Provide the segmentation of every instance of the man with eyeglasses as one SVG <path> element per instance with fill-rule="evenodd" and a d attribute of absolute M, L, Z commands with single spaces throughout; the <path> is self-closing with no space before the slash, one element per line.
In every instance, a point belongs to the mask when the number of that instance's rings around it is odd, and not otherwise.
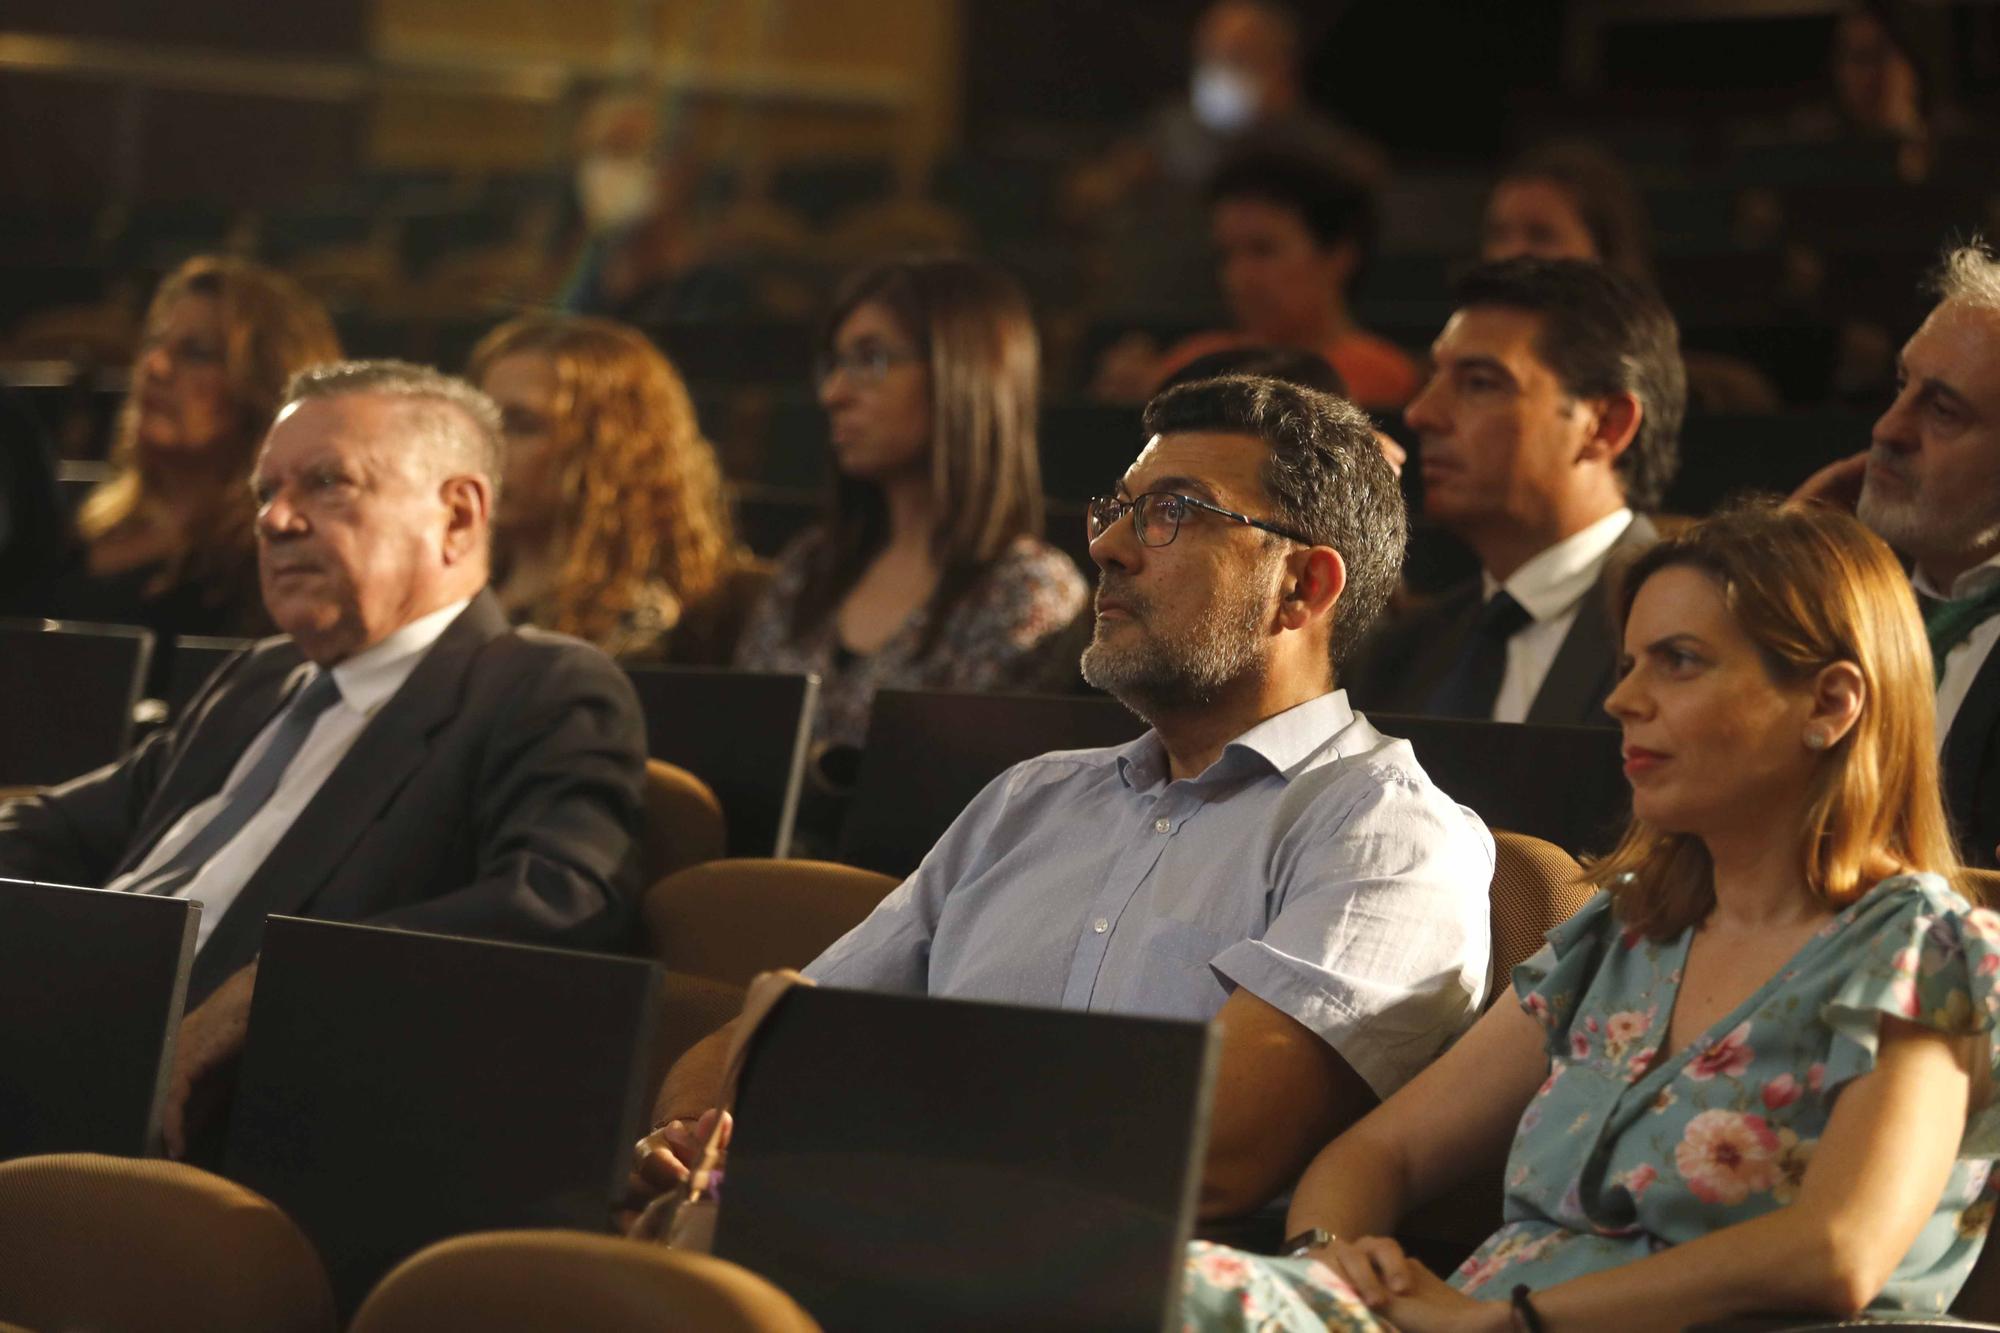
<path fill-rule="evenodd" d="M 1209 1219 L 1247 1214 L 1289 1187 L 1319 1146 L 1428 1063 L 1477 1011 L 1486 984 L 1492 840 L 1478 820 L 1429 783 L 1406 743 L 1383 737 L 1350 708 L 1334 677 L 1345 650 L 1383 606 L 1398 578 L 1407 529 L 1400 493 L 1364 414 L 1344 400 L 1274 380 L 1233 377 L 1172 388 L 1148 405 L 1146 445 L 1113 496 L 1090 505 L 1091 555 L 1102 571 L 1084 674 L 1152 725 L 1129 746 L 1050 754 L 1010 768 L 975 799 L 906 882 L 806 970 L 814 980 L 840 986 L 1220 1022 L 1223 1041 L 1200 1208 Z M 640 1184 L 660 1190 L 675 1180 L 716 1088 L 729 1029 L 692 1050 L 670 1074 L 656 1107 L 662 1126 L 639 1147 Z"/>

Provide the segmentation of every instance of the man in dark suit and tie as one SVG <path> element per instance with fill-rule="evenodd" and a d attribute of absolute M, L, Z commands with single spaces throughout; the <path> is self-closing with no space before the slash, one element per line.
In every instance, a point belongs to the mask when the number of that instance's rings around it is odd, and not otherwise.
<path fill-rule="evenodd" d="M 403 362 L 358 362 L 320 367 L 295 378 L 255 468 L 263 597 L 284 637 L 262 642 L 221 669 L 175 727 L 150 738 L 120 763 L 0 809 L 0 875 L 189 897 L 203 905 L 187 1015 L 178 1037 L 165 1121 L 170 1151 L 183 1148 L 188 1093 L 241 1046 L 266 916 L 278 913 L 522 940 L 585 945 L 610 940 L 630 917 L 629 858 L 639 815 L 645 733 L 636 700 L 623 674 L 597 650 L 561 636 L 510 628 L 486 586 L 502 442 L 497 408 L 464 382 Z"/>
<path fill-rule="evenodd" d="M 1980 868 L 2000 866 L 2000 652 L 1993 651 L 2000 640 L 2000 259 L 1979 245 L 1968 245 L 1949 252 L 1934 282 L 1939 303 L 1901 351 L 1898 396 L 1874 426 L 1871 449 L 1821 471 L 1801 489 L 1800 497 L 1851 505 L 1865 523 L 1910 562 L 1914 587 L 1923 606 L 1937 673 L 1937 721 L 1945 794 L 1963 860 Z"/>
<path fill-rule="evenodd" d="M 1383 625 L 1364 646 L 1342 681 L 1366 709 L 1519 722 L 1611 725 L 1601 707 L 1614 682 L 1616 647 L 1606 593 L 1619 568 L 1659 536 L 1645 514 L 1658 504 L 1675 469 L 1686 391 L 1676 324 L 1660 298 L 1643 284 L 1591 262 L 1522 258 L 1481 265 L 1456 284 L 1454 313 L 1432 349 L 1437 369 L 1404 416 L 1418 435 L 1424 515 L 1469 544 L 1483 567 L 1478 578 Z"/>

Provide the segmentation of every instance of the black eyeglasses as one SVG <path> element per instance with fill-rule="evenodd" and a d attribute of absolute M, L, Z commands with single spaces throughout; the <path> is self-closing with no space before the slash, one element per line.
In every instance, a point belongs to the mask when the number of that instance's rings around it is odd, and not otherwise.
<path fill-rule="evenodd" d="M 829 350 L 816 358 L 814 369 L 815 382 L 822 384 L 837 371 L 845 371 L 857 383 L 872 385 L 881 383 L 894 366 L 921 361 L 923 357 L 915 351 L 907 351 L 878 344 L 865 344 L 844 350 Z"/>
<path fill-rule="evenodd" d="M 1296 533 L 1192 496 L 1164 491 L 1146 493 L 1128 500 L 1111 497 L 1098 497 L 1089 501 L 1086 508 L 1086 527 L 1089 540 L 1094 542 L 1129 512 L 1133 517 L 1135 535 L 1141 544 L 1150 547 L 1162 547 L 1173 542 L 1190 507 L 1306 545 L 1315 545 L 1312 540 Z"/>

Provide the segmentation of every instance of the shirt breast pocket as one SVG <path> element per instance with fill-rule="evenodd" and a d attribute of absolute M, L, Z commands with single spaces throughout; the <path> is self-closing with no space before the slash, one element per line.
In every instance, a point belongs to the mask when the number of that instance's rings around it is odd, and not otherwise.
<path fill-rule="evenodd" d="M 1129 981 L 1128 1006 L 1132 1011 L 1204 1021 L 1213 1016 L 1227 996 L 1227 989 L 1209 964 L 1238 939 L 1236 935 L 1190 922 L 1168 919 L 1149 921 L 1140 937 L 1138 971 Z"/>

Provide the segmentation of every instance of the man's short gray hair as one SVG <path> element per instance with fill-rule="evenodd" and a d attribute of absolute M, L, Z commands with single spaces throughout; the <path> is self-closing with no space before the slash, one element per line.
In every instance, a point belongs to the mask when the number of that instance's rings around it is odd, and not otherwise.
<path fill-rule="evenodd" d="M 438 474 L 473 473 L 487 480 L 490 496 L 497 501 L 504 458 L 500 409 L 490 397 L 464 380 L 418 364 L 392 359 L 329 362 L 297 373 L 286 386 L 283 405 L 339 396 L 365 394 L 400 399 L 412 428 L 410 442 L 424 452 Z"/>
<path fill-rule="evenodd" d="M 1960 302 L 2000 313 L 2000 263 L 1982 239 L 1975 235 L 1969 242 L 1947 252 L 1933 279 L 1933 289 L 1943 302 Z"/>

